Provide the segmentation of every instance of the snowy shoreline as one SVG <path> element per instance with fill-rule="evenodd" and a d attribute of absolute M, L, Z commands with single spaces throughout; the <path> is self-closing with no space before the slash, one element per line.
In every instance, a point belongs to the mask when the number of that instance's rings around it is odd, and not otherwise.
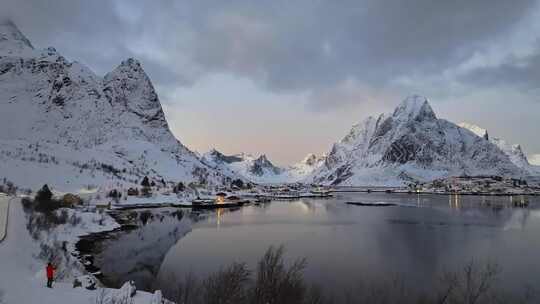
<path fill-rule="evenodd" d="M 173 246 L 192 229 L 192 224 L 195 219 L 191 216 L 189 211 L 175 208 L 154 208 L 152 209 L 111 210 L 110 215 L 120 226 L 113 230 L 91 233 L 80 237 L 76 245 L 77 257 L 84 266 L 86 271 L 93 274 L 102 285 L 111 288 L 119 288 L 125 281 L 134 280 L 138 289 L 153 293 L 154 287 L 146 285 L 147 280 L 140 281 L 139 276 L 130 270 L 136 269 L 139 264 L 160 266 L 162 257 Z M 157 273 L 158 267 L 150 273 Z M 149 241 L 141 242 L 142 238 Z M 110 252 L 116 252 L 112 256 Z"/>
<path fill-rule="evenodd" d="M 0 259 L 11 262 L 2 264 L 2 276 L 0 276 L 0 287 L 5 303 L 38 303 L 47 304 L 68 302 L 74 304 L 86 304 L 95 302 L 99 297 L 104 298 L 103 303 L 109 303 L 125 297 L 127 288 L 120 289 L 100 288 L 89 290 L 82 287 L 74 288 L 70 280 L 79 276 L 81 269 L 68 267 L 58 270 L 58 275 L 67 274 L 62 272 L 68 271 L 66 278 L 57 280 L 51 290 L 45 287 L 44 261 L 39 256 L 40 249 L 44 243 L 52 240 L 48 239 L 37 240 L 32 237 L 27 229 L 28 214 L 24 211 L 20 197 L 11 197 L 12 199 L 9 210 L 9 222 L 6 237 L 0 244 Z M 82 212 L 84 219 L 79 229 L 73 229 L 64 225 L 56 227 L 53 232 L 55 240 L 64 240 L 68 242 L 67 251 L 72 252 L 70 246 L 80 236 L 100 230 L 104 230 L 111 226 L 107 225 L 100 227 L 92 224 L 91 217 L 88 213 Z M 131 299 L 133 304 L 169 303 L 163 299 L 160 292 L 152 293 L 138 291 Z"/>
<path fill-rule="evenodd" d="M 435 191 L 418 191 L 418 192 L 407 190 L 332 190 L 331 193 L 375 193 L 398 194 L 405 194 L 428 195 L 456 195 L 479 196 L 502 196 L 506 197 L 515 196 L 540 196 L 540 191 L 536 192 L 524 193 L 517 193 L 508 192 L 504 193 L 482 192 L 457 192 Z"/>

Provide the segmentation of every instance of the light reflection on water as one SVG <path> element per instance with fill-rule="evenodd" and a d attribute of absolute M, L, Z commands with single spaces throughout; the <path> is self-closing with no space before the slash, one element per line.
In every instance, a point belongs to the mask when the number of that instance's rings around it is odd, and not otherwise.
<path fill-rule="evenodd" d="M 201 278 L 233 262 L 245 262 L 253 269 L 257 261 L 270 245 L 285 245 L 287 258 L 308 257 L 308 266 L 305 273 L 309 280 L 335 290 L 348 286 L 361 279 L 367 280 L 399 274 L 416 285 L 428 287 L 441 271 L 460 268 L 472 259 L 479 261 L 495 261 L 502 267 L 504 278 L 511 284 L 540 281 L 540 263 L 536 261 L 540 253 L 540 218 L 538 198 L 529 198 L 529 208 L 514 208 L 516 198 L 520 203 L 523 198 L 493 197 L 370 193 L 366 194 L 343 194 L 329 200 L 300 200 L 291 202 L 281 201 L 255 206 L 248 206 L 235 211 L 217 210 L 193 224 L 191 232 L 181 238 L 167 251 L 158 267 L 157 278 L 182 277 L 190 271 Z M 345 205 L 346 201 L 379 202 L 396 203 L 397 207 L 364 207 Z M 129 242 L 122 243 L 121 237 L 117 246 L 130 246 Z"/>

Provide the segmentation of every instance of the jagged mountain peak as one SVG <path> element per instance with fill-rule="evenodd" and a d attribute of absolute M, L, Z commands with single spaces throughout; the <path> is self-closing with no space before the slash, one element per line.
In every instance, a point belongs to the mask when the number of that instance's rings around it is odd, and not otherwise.
<path fill-rule="evenodd" d="M 289 181 L 293 182 L 294 181 L 303 181 L 311 175 L 315 171 L 325 164 L 325 162 L 327 157 L 326 153 L 319 156 L 313 153 L 308 153 L 304 159 L 297 163 L 287 168 L 287 172 L 289 177 Z"/>
<path fill-rule="evenodd" d="M 265 154 L 262 154 L 257 158 L 254 160 L 262 163 L 267 163 L 272 164 L 269 160 Z"/>
<path fill-rule="evenodd" d="M 325 154 L 319 156 L 313 153 L 310 153 L 306 155 L 306 157 L 297 164 L 292 167 L 303 166 L 307 166 L 309 167 L 318 165 L 326 159 L 327 155 Z"/>
<path fill-rule="evenodd" d="M 220 152 L 215 148 L 211 148 L 207 153 L 211 155 L 224 155 Z"/>
<path fill-rule="evenodd" d="M 301 161 L 301 163 L 309 165 L 315 162 L 317 158 L 316 154 L 310 153 Z"/>
<path fill-rule="evenodd" d="M 413 95 L 405 99 L 399 104 L 391 115 L 382 115 L 378 118 L 370 117 L 355 125 L 347 136 L 339 142 L 334 144 L 323 165 L 315 171 L 311 177 L 314 182 L 321 183 L 358 185 L 367 184 L 401 184 L 407 181 L 432 179 L 436 177 L 465 174 L 491 174 L 517 176 L 523 171 L 511 161 L 509 157 L 490 140 L 483 139 L 446 120 L 437 118 L 427 99 L 421 96 Z"/>
<path fill-rule="evenodd" d="M 130 57 L 121 62 L 120 66 L 125 66 L 133 68 L 138 68 L 141 66 L 140 62 L 136 59 L 132 57 Z"/>
<path fill-rule="evenodd" d="M 392 118 L 397 121 L 408 121 L 413 119 L 418 120 L 423 120 L 428 119 L 433 120 L 437 118 L 432 108 L 429 103 L 427 98 L 419 95 L 411 95 L 404 99 L 395 109 L 392 115 Z"/>
<path fill-rule="evenodd" d="M 141 63 L 136 59 L 131 57 L 121 61 L 121 62 L 116 68 L 105 76 L 110 75 L 107 77 L 111 77 L 127 73 L 134 74 L 146 75 Z"/>
<path fill-rule="evenodd" d="M 232 155 L 226 155 L 214 149 L 213 149 L 202 156 L 202 161 L 225 172 L 229 171 L 240 175 L 249 180 L 256 182 L 276 182 L 283 181 L 289 177 L 288 172 L 286 169 L 275 166 L 264 153 L 255 158 L 253 155 L 246 153 L 240 153 Z"/>
<path fill-rule="evenodd" d="M 33 50 L 34 48 L 29 40 L 22 34 L 18 28 L 12 21 L 8 19 L 0 20 L 0 53 L 15 54 L 21 52 L 25 50 Z"/>
<path fill-rule="evenodd" d="M 212 149 L 203 155 L 203 160 L 213 162 L 219 164 L 224 164 L 222 163 L 230 164 L 236 162 L 240 162 L 244 160 L 244 158 L 240 155 L 226 155 L 214 148 L 212 148 Z"/>
<path fill-rule="evenodd" d="M 201 162 L 197 155 L 182 145 L 170 130 L 154 87 L 139 61 L 129 58 L 123 61 L 113 70 L 103 77 L 96 76 L 89 68 L 78 62 L 69 62 L 52 47 L 35 51 L 21 32 L 11 23 L 4 23 L 0 27 L 0 50 L 17 51 L 0 57 L 0 120 L 2 127 L 0 131 L 0 155 L 14 155 L 9 149 L 16 149 L 15 143 L 39 144 L 42 153 L 54 155 L 58 162 L 78 172 L 83 172 L 76 166 L 91 166 L 87 163 L 100 161 L 104 164 L 101 168 L 117 168 L 122 171 L 116 177 L 135 181 L 142 173 L 172 181 L 190 181 L 221 183 L 229 173 L 216 171 Z M 17 160 L 25 162 L 33 157 L 24 156 Z M 39 167 L 27 165 L 39 172 Z M 13 170 L 2 166 L 2 170 Z M 94 178 L 85 175 L 80 178 Z M 0 159 L 1 164 L 6 159 Z"/>
<path fill-rule="evenodd" d="M 123 106 L 146 122 L 155 127 L 159 127 L 168 128 L 165 118 L 158 96 L 152 83 L 139 61 L 129 57 L 129 59 L 122 61 L 120 65 L 104 76 L 103 81 L 105 95 L 110 104 L 114 106 Z"/>
<path fill-rule="evenodd" d="M 276 167 L 267 157 L 265 154 L 261 154 L 259 157 L 253 160 L 253 164 L 251 168 L 252 173 L 259 175 L 263 175 L 265 170 L 268 170 L 278 175 L 281 170 L 281 168 Z"/>
<path fill-rule="evenodd" d="M 104 78 L 107 82 L 115 78 L 120 78 L 126 76 L 133 78 L 135 77 L 144 79 L 146 81 L 150 82 L 149 78 L 145 72 L 143 68 L 141 63 L 137 60 L 133 58 L 128 58 L 123 60 L 119 65 L 110 72 L 105 75 Z"/>

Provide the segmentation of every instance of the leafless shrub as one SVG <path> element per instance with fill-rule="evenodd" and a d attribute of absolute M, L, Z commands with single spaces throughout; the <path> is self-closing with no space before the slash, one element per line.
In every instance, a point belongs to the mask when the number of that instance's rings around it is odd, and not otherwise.
<path fill-rule="evenodd" d="M 169 276 L 165 282 L 160 282 L 160 286 L 166 298 L 171 299 L 176 303 L 189 304 L 194 304 L 201 303 L 200 292 L 201 288 L 201 284 L 192 272 L 189 272 L 184 278 L 180 280 L 176 279 L 173 275 Z"/>
<path fill-rule="evenodd" d="M 301 303 L 306 293 L 306 289 L 303 278 L 303 271 L 306 266 L 306 259 L 297 259 L 289 268 L 285 265 L 283 256 L 284 250 L 283 246 L 275 248 L 272 246 L 267 251 L 263 257 L 259 262 L 257 268 L 257 276 L 254 287 L 252 303 L 259 304 L 276 304 Z"/>
<path fill-rule="evenodd" d="M 314 288 L 308 289 L 304 283 L 303 272 L 306 265 L 306 259 L 299 259 L 293 262 L 290 266 L 286 267 L 283 255 L 284 251 L 283 247 L 270 247 L 258 263 L 256 278 L 254 282 L 250 281 L 251 273 L 243 263 L 235 263 L 226 268 L 219 271 L 200 283 L 193 274 L 188 274 L 184 280 L 169 279 L 166 283 L 160 286 L 163 290 L 166 297 L 173 299 L 176 303 L 191 304 L 203 303 L 207 304 L 246 303 L 278 303 L 282 304 L 293 303 L 320 304 L 325 303 L 321 290 Z"/>
<path fill-rule="evenodd" d="M 311 286 L 307 294 L 303 303 L 308 304 L 330 304 L 335 302 L 331 299 L 327 298 L 324 294 L 322 290 L 319 286 Z"/>
<path fill-rule="evenodd" d="M 99 290 L 98 288 L 97 294 L 94 300 L 94 304 L 108 304 L 108 294 L 106 289 L 104 288 L 100 288 Z"/>
<path fill-rule="evenodd" d="M 465 266 L 461 272 L 448 272 L 443 275 L 442 280 L 443 289 L 438 296 L 437 303 L 444 304 L 468 304 L 493 303 L 497 296 L 494 292 L 493 288 L 497 281 L 500 273 L 500 269 L 498 265 L 490 262 L 480 265 L 472 261 Z"/>
<path fill-rule="evenodd" d="M 203 282 L 203 299 L 205 304 L 226 304 L 245 303 L 247 299 L 247 295 L 246 284 L 249 280 L 250 273 L 245 264 L 241 263 L 234 263 L 226 269 L 223 269 L 212 275 Z"/>
<path fill-rule="evenodd" d="M 520 294 L 512 299 L 512 303 L 521 304 L 534 303 L 538 303 L 540 298 L 540 291 L 536 288 L 532 286 L 528 285 L 525 285 L 524 288 L 523 293 Z"/>
<path fill-rule="evenodd" d="M 242 304 L 327 304 L 331 303 L 370 304 L 479 304 L 490 303 L 499 304 L 506 303 L 519 304 L 538 303 L 539 291 L 527 285 L 524 293 L 503 294 L 503 288 L 498 288 L 498 277 L 501 272 L 497 264 L 491 263 L 476 263 L 472 261 L 456 272 L 445 272 L 441 277 L 437 286 L 427 291 L 419 291 L 418 285 L 410 285 L 404 277 L 397 275 L 390 278 L 374 279 L 356 282 L 354 289 L 339 295 L 336 299 L 329 298 L 321 289 L 315 286 L 308 287 L 304 279 L 305 259 L 298 259 L 288 266 L 284 259 L 284 247 L 270 247 L 258 263 L 254 273 L 255 279 L 250 281 L 251 273 L 244 264 L 235 263 L 210 276 L 200 283 L 191 272 L 181 281 L 169 278 L 167 287 L 161 286 L 166 297 L 182 304 L 225 304 L 229 303 Z"/>
<path fill-rule="evenodd" d="M 3 184 L 0 184 L 0 192 L 5 193 L 9 195 L 16 195 L 17 191 L 17 187 L 12 183 L 13 182 L 7 181 L 4 177 Z"/>
<path fill-rule="evenodd" d="M 389 278 L 377 279 L 372 278 L 368 281 L 360 281 L 356 282 L 354 290 L 350 290 L 346 292 L 342 301 L 346 303 L 364 303 L 375 304 L 412 303 L 416 304 L 423 303 L 430 303 L 423 294 L 416 292 L 414 288 L 412 288 L 406 284 L 406 280 L 401 275 L 397 274 Z"/>

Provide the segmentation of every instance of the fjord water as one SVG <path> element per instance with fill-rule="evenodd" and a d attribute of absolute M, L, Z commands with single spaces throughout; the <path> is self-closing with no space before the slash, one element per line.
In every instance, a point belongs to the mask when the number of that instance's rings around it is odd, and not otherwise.
<path fill-rule="evenodd" d="M 235 211 L 219 210 L 196 217 L 192 215 L 192 230 L 185 235 L 170 237 L 159 236 L 159 231 L 169 236 L 176 222 L 158 221 L 152 225 L 167 225 L 167 229 L 154 229 L 158 235 L 141 239 L 121 237 L 116 240 L 114 247 L 105 247 L 102 257 L 117 255 L 109 251 L 119 248 L 129 251 L 134 242 L 147 242 L 147 247 L 138 243 L 137 247 L 159 251 L 152 259 L 144 259 L 147 268 L 151 268 L 153 275 L 136 277 L 137 280 L 167 281 L 174 277 L 181 278 L 191 272 L 201 279 L 233 262 L 245 262 L 254 270 L 257 261 L 269 246 L 285 245 L 287 260 L 306 257 L 308 264 L 305 273 L 308 280 L 336 292 L 362 282 L 399 276 L 411 285 L 429 289 L 444 270 L 459 271 L 471 260 L 481 263 L 489 261 L 497 263 L 502 270 L 501 277 L 508 288 L 515 288 L 540 281 L 540 217 L 540 198 L 460 196 L 371 193 L 367 194 L 343 193 L 329 200 L 305 199 L 294 201 L 276 201 L 268 204 L 248 206 Z M 115 272 L 119 267 L 141 268 L 141 263 L 133 263 L 127 256 L 122 263 L 103 260 L 105 273 Z M 348 206 L 347 201 L 362 202 L 385 202 L 398 204 L 391 207 Z M 514 202 L 529 202 L 528 208 L 513 207 Z M 122 273 L 138 273 L 141 269 L 124 269 Z M 127 275 L 118 280 L 134 278 Z M 150 282 L 138 282 L 144 285 Z"/>

